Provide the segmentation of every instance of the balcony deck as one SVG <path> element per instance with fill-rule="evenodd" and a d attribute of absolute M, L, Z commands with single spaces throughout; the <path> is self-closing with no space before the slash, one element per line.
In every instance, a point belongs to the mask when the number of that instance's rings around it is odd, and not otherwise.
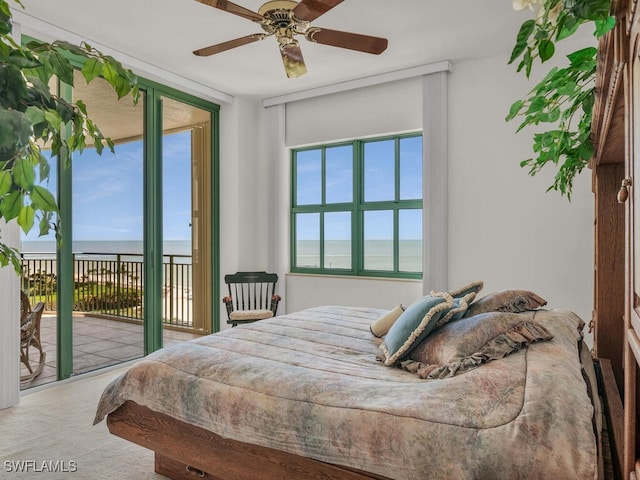
<path fill-rule="evenodd" d="M 131 360 L 143 357 L 143 328 L 141 324 L 131 323 L 79 314 L 74 314 L 73 321 L 73 376 Z M 42 316 L 41 325 L 41 338 L 46 355 L 45 366 L 41 374 L 30 383 L 20 388 L 24 389 L 56 381 L 56 315 L 46 313 Z M 163 328 L 163 341 L 164 346 L 197 338 L 202 335 Z M 21 375 L 28 374 L 26 368 L 21 363 Z M 31 355 L 39 354 L 32 348 Z"/>

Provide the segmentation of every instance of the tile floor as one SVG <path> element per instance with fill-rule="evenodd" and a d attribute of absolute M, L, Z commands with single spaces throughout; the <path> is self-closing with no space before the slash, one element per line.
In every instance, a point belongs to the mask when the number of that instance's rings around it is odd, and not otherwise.
<path fill-rule="evenodd" d="M 141 325 L 87 316 L 74 316 L 73 337 L 73 374 L 75 375 L 124 362 L 143 356 L 143 331 Z M 30 384 L 21 386 L 23 389 L 56 381 L 56 315 L 43 314 L 41 322 L 41 338 L 46 355 L 45 366 L 41 374 Z M 163 344 L 165 346 L 199 337 L 200 335 L 191 333 L 164 329 Z M 38 352 L 33 347 L 29 353 L 37 363 Z M 21 363 L 21 375 L 28 374 L 27 369 Z"/>

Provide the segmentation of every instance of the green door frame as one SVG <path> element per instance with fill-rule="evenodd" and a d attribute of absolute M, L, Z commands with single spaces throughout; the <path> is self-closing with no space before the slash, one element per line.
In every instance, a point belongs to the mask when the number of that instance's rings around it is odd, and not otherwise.
<path fill-rule="evenodd" d="M 155 88 L 151 87 L 146 90 L 144 97 L 144 128 L 145 136 L 144 140 L 143 195 L 143 215 L 144 228 L 143 237 L 144 271 L 144 351 L 145 355 L 162 348 L 163 337 L 162 326 L 162 302 L 160 294 L 162 283 L 162 256 L 163 252 L 162 237 L 163 228 L 162 215 L 162 101 Z"/>
<path fill-rule="evenodd" d="M 57 339 L 56 350 L 56 372 L 58 380 L 69 378 L 73 371 L 73 342 L 72 331 L 74 294 L 72 216 L 72 170 L 70 166 L 70 152 L 65 150 L 65 154 L 57 156 L 57 189 L 59 217 L 65 221 L 59 221 L 59 231 L 62 237 L 63 241 L 56 251 L 57 279 L 57 322 L 56 335 Z M 72 87 L 59 81 L 58 86 L 60 97 L 70 99 L 72 95 Z M 66 135 L 71 134 L 69 125 L 62 134 Z"/>
<path fill-rule="evenodd" d="M 211 183 L 212 192 L 211 199 L 212 230 L 211 235 L 211 264 L 213 283 L 212 298 L 219 298 L 220 293 L 219 278 L 219 114 L 219 106 L 154 82 L 139 77 L 144 111 L 143 196 L 144 225 L 143 229 L 144 279 L 145 290 L 144 301 L 144 355 L 162 348 L 163 338 L 162 315 L 162 161 L 162 96 L 167 96 L 211 112 L 211 160 L 213 164 Z M 70 378 L 73 372 L 73 309 L 74 297 L 72 207 L 72 169 L 68 167 L 70 159 L 68 154 L 57 158 L 58 178 L 57 192 L 60 221 L 60 231 L 63 241 L 56 254 L 58 272 L 57 297 L 57 380 Z M 217 302 L 211 302 L 212 332 L 219 331 L 220 322 Z M 59 82 L 60 94 L 65 99 L 72 100 L 72 87 Z"/>

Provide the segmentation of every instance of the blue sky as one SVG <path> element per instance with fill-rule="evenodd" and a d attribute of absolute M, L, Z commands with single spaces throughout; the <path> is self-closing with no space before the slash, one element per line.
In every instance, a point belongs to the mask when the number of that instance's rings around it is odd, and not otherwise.
<path fill-rule="evenodd" d="M 143 151 L 142 140 L 116 145 L 114 155 L 106 148 L 101 156 L 92 149 L 87 149 L 80 155 L 75 156 L 72 163 L 73 173 L 73 236 L 75 241 L 110 240 L 141 240 L 143 235 Z M 190 220 L 191 216 L 191 172 L 190 133 L 187 131 L 164 136 L 163 151 L 164 158 L 163 167 L 163 214 L 164 236 L 166 240 L 189 240 L 191 236 Z M 53 240 L 53 235 L 38 237 L 37 225 L 23 240 Z M 56 195 L 56 172 L 53 164 L 48 187 Z"/>
<path fill-rule="evenodd" d="M 73 162 L 73 236 L 75 241 L 141 240 L 143 235 L 143 151 L 142 140 L 116 145 L 115 154 L 105 149 L 101 157 L 92 149 L 86 149 L 83 154 L 75 156 Z M 191 236 L 191 152 L 190 132 L 186 131 L 164 136 L 163 151 L 163 224 L 165 240 L 190 240 Z M 366 142 L 365 195 L 368 201 L 393 199 L 393 168 L 394 162 L 393 141 Z M 352 146 L 328 148 L 326 162 L 327 174 L 326 197 L 330 203 L 352 202 Z M 411 137 L 401 140 L 400 198 L 422 198 L 422 137 Z M 320 198 L 320 160 L 319 149 L 299 153 L 298 175 L 298 203 L 318 203 Z M 325 217 L 325 240 L 341 240 L 350 238 L 351 224 L 350 214 L 334 213 Z M 369 212 L 365 218 L 366 237 L 370 239 L 391 239 L 393 225 L 384 213 Z M 400 237 L 404 239 L 418 239 L 422 237 L 422 226 L 419 211 L 405 213 L 401 218 Z M 318 239 L 319 217 L 306 216 L 306 221 L 298 221 L 298 239 Z M 38 237 L 37 225 L 23 240 L 53 240 L 53 235 Z M 48 188 L 55 194 L 56 173 L 53 164 Z"/>
<path fill-rule="evenodd" d="M 395 200 L 395 149 L 394 140 L 370 141 L 364 144 L 364 194 L 366 202 L 391 201 Z M 351 202 L 353 197 L 353 150 L 352 145 L 327 148 L 325 164 L 326 174 L 326 200 L 328 204 Z M 298 151 L 296 158 L 297 180 L 297 205 L 316 205 L 321 203 L 322 195 L 322 158 L 320 149 Z M 422 136 L 400 139 L 400 199 L 422 199 Z M 391 211 L 365 211 L 365 238 L 373 240 L 389 240 L 393 238 L 393 217 Z M 346 213 L 326 213 L 325 218 L 325 240 L 348 240 L 351 234 L 351 215 Z M 403 211 L 400 217 L 400 230 L 399 234 L 401 239 L 422 239 L 421 210 Z M 298 240 L 315 240 L 319 238 L 319 214 L 298 214 L 296 236 Z"/>

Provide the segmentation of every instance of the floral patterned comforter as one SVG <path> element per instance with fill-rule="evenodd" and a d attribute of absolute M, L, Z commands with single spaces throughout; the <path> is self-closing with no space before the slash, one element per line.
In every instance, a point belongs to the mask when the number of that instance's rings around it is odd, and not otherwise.
<path fill-rule="evenodd" d="M 245 325 L 161 350 L 141 360 L 106 387 L 96 413 L 96 424 L 127 400 L 210 430 L 222 436 L 402 480 L 443 479 L 595 479 L 598 475 L 596 438 L 592 422 L 594 410 L 583 379 L 577 346 L 582 320 L 569 311 L 539 311 L 535 319 L 555 336 L 550 342 L 542 342 L 458 376 L 440 380 L 424 380 L 399 369 L 387 367 L 375 360 L 379 342 L 369 331 L 369 324 L 386 312 L 375 308 L 329 307 L 314 308 Z"/>

